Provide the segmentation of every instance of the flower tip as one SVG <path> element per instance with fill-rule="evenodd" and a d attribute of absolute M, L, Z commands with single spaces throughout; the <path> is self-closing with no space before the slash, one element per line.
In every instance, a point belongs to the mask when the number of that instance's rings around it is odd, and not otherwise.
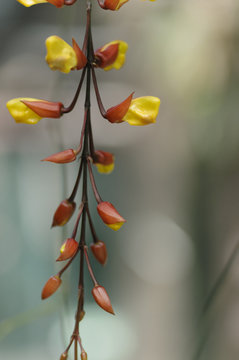
<path fill-rule="evenodd" d="M 41 160 L 42 161 L 46 161 L 55 163 L 60 164 L 68 163 L 72 162 L 76 160 L 76 152 L 72 149 L 67 149 L 67 150 L 51 155 L 48 157 Z"/>
<path fill-rule="evenodd" d="M 104 287 L 99 285 L 96 285 L 92 290 L 92 294 L 97 304 L 104 310 L 109 313 L 113 315 L 115 315 L 114 311 L 112 307 L 110 299 Z"/>
<path fill-rule="evenodd" d="M 62 201 L 56 210 L 53 218 L 52 225 L 51 227 L 60 226 L 64 226 L 70 219 L 74 212 L 76 206 L 76 202 L 72 202 L 67 199 Z"/>
<path fill-rule="evenodd" d="M 55 260 L 58 261 L 63 261 L 72 258 L 76 253 L 78 249 L 79 245 L 77 241 L 73 238 L 68 238 L 63 244 L 61 247 L 60 252 L 60 256 Z"/>
<path fill-rule="evenodd" d="M 91 250 L 96 259 L 101 265 L 105 265 L 106 264 L 108 255 L 107 254 L 107 249 L 105 243 L 101 241 L 97 241 L 96 243 L 92 243 L 91 246 L 90 244 Z"/>
<path fill-rule="evenodd" d="M 118 212 L 112 204 L 108 202 L 103 202 L 103 201 L 98 204 L 97 209 L 98 213 L 105 224 L 109 227 L 115 231 L 119 230 L 121 227 L 126 221 Z"/>
<path fill-rule="evenodd" d="M 41 296 L 42 300 L 43 300 L 49 297 L 55 293 L 61 284 L 62 282 L 61 278 L 57 275 L 50 277 L 44 286 L 42 291 Z"/>

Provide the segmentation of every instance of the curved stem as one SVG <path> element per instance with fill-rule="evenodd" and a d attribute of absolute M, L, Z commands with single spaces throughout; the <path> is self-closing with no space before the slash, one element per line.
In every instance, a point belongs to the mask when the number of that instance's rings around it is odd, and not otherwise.
<path fill-rule="evenodd" d="M 99 285 L 98 284 L 95 277 L 91 266 L 90 263 L 87 251 L 87 247 L 85 245 L 84 250 L 84 252 L 87 265 L 90 275 L 95 286 Z"/>
<path fill-rule="evenodd" d="M 76 195 L 78 188 L 81 176 L 83 164 L 82 163 L 82 159 L 81 161 L 77 177 L 75 184 L 75 185 L 71 194 L 69 198 L 68 199 L 69 202 L 73 202 L 74 199 Z"/>
<path fill-rule="evenodd" d="M 74 239 L 75 239 L 77 232 L 77 228 L 78 230 L 79 223 L 84 207 L 84 203 L 81 203 L 78 215 L 77 220 L 75 224 L 74 229 L 72 233 L 72 236 L 70 236 Z"/>
<path fill-rule="evenodd" d="M 74 97 L 71 104 L 67 107 L 63 107 L 61 111 L 62 111 L 63 115 L 65 113 L 67 113 L 71 112 L 74 108 L 78 99 L 78 97 L 79 97 L 82 86 L 85 76 L 86 71 L 86 67 L 85 67 L 82 72 L 79 84 Z"/>
<path fill-rule="evenodd" d="M 101 115 L 104 117 L 106 116 L 106 111 L 103 105 L 99 90 L 96 77 L 94 68 L 92 66 L 92 76 L 95 92 L 98 105 Z"/>
<path fill-rule="evenodd" d="M 99 240 L 96 234 L 95 228 L 94 228 L 92 219 L 90 213 L 88 206 L 86 206 L 86 210 L 89 223 L 91 232 L 92 234 L 93 239 L 94 243 L 97 243 Z"/>
<path fill-rule="evenodd" d="M 91 166 L 90 161 L 88 158 L 87 161 L 88 167 L 90 179 L 92 187 L 97 203 L 103 202 L 102 201 L 102 200 L 97 189 L 93 174 Z"/>

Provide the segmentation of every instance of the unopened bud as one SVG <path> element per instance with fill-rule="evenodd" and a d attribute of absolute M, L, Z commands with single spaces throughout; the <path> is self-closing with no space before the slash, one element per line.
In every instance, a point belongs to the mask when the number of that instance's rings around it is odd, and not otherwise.
<path fill-rule="evenodd" d="M 77 250 L 79 245 L 77 241 L 75 239 L 71 238 L 70 238 L 65 241 L 65 242 L 62 246 L 60 250 L 61 254 L 60 255 L 57 259 L 57 261 L 63 261 L 73 257 L 75 254 Z"/>
<path fill-rule="evenodd" d="M 82 351 L 81 354 L 81 360 L 87 360 L 88 358 L 87 353 L 84 351 Z"/>
<path fill-rule="evenodd" d="M 68 353 L 62 353 L 60 359 L 61 360 L 67 360 L 68 356 Z"/>
<path fill-rule="evenodd" d="M 112 204 L 108 202 L 103 202 L 103 201 L 99 203 L 97 207 L 97 210 L 101 218 L 106 225 L 112 229 L 116 231 L 119 230 L 119 229 L 126 221 L 118 212 Z"/>
<path fill-rule="evenodd" d="M 53 219 L 52 226 L 52 227 L 59 226 L 64 226 L 70 219 L 74 212 L 76 206 L 75 202 L 71 202 L 67 199 L 62 201 L 55 212 Z"/>
<path fill-rule="evenodd" d="M 68 163 L 72 162 L 76 160 L 76 154 L 74 150 L 72 149 L 67 149 L 67 150 L 60 152 L 54 154 L 48 157 L 43 159 L 42 161 L 46 161 L 61 164 Z"/>
<path fill-rule="evenodd" d="M 106 115 L 104 117 L 109 121 L 112 123 L 118 123 L 122 122 L 124 117 L 127 113 L 129 109 L 132 99 L 134 93 L 132 93 L 129 97 L 119 104 L 113 107 L 112 107 L 106 111 Z"/>
<path fill-rule="evenodd" d="M 92 252 L 96 259 L 98 260 L 100 264 L 105 265 L 105 264 L 107 260 L 107 250 L 104 242 L 100 241 L 95 242 L 97 243 L 93 243 L 90 245 L 91 249 Z"/>
<path fill-rule="evenodd" d="M 93 162 L 96 166 L 98 171 L 101 173 L 108 174 L 113 171 L 114 167 L 114 158 L 113 154 L 100 150 L 96 150 L 93 157 Z"/>
<path fill-rule="evenodd" d="M 50 277 L 44 286 L 42 292 L 41 297 L 43 300 L 49 297 L 56 292 L 59 287 L 60 286 L 62 281 L 60 277 L 57 275 Z"/>
<path fill-rule="evenodd" d="M 114 315 L 114 312 L 111 303 L 110 299 L 104 287 L 99 285 L 96 285 L 92 290 L 92 294 L 97 304 L 104 310 Z"/>

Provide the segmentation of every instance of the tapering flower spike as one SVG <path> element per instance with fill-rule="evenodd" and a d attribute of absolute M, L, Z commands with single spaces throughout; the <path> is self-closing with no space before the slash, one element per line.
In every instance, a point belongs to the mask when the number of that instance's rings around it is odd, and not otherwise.
<path fill-rule="evenodd" d="M 67 199 L 62 201 L 55 212 L 53 219 L 52 226 L 52 227 L 59 226 L 64 226 L 70 219 L 74 212 L 76 206 L 75 202 L 72 202 Z"/>
<path fill-rule="evenodd" d="M 110 10 L 114 11 L 119 10 L 121 6 L 125 4 L 125 3 L 129 1 L 130 0 L 98 0 L 100 7 L 106 10 Z"/>
<path fill-rule="evenodd" d="M 101 150 L 97 150 L 94 155 L 93 162 L 96 165 L 98 172 L 105 174 L 107 174 L 111 173 L 114 169 L 114 158 L 113 154 Z"/>
<path fill-rule="evenodd" d="M 124 100 L 124 101 L 117 105 L 108 109 L 104 117 L 109 121 L 112 123 L 119 123 L 124 121 L 124 117 L 127 113 L 130 107 L 132 100 L 133 94 L 135 93 L 132 93 L 129 97 Z"/>
<path fill-rule="evenodd" d="M 46 161 L 55 163 L 60 164 L 68 163 L 72 162 L 76 160 L 76 151 L 72 149 L 67 149 L 67 150 L 57 153 L 54 154 L 49 156 L 49 157 L 43 159 L 40 161 Z"/>
<path fill-rule="evenodd" d="M 90 245 L 91 249 L 92 252 L 95 257 L 100 264 L 105 265 L 107 260 L 107 250 L 104 242 L 100 241 L 95 242 L 97 243 L 93 243 Z"/>
<path fill-rule="evenodd" d="M 103 201 L 99 203 L 97 207 L 97 210 L 101 218 L 106 225 L 112 229 L 116 231 L 120 229 L 121 227 L 126 221 L 118 212 L 112 204 L 108 202 L 103 202 Z"/>
<path fill-rule="evenodd" d="M 46 48 L 47 50 L 46 61 L 52 70 L 58 70 L 64 73 L 69 73 L 71 70 L 83 68 L 86 64 L 87 60 L 85 56 L 73 38 L 73 47 L 72 47 L 62 39 L 59 37 L 54 35 L 46 38 Z"/>
<path fill-rule="evenodd" d="M 157 117 L 160 104 L 160 99 L 156 97 L 150 96 L 146 96 L 144 97 L 140 97 L 132 100 L 128 111 L 124 117 L 123 116 L 123 121 L 125 121 L 134 126 L 141 126 L 150 124 L 156 122 L 156 117 Z"/>
<path fill-rule="evenodd" d="M 36 99 L 30 98 L 16 98 L 8 101 L 6 105 L 10 113 L 14 119 L 17 123 L 34 124 L 38 123 L 43 117 L 53 118 L 57 118 L 61 116 L 61 110 L 63 106 L 61 102 L 50 102 L 43 100 Z"/>
<path fill-rule="evenodd" d="M 43 300 L 49 297 L 55 293 L 61 284 L 62 281 L 61 278 L 57 275 L 50 277 L 44 286 L 42 292 L 41 297 Z"/>
<path fill-rule="evenodd" d="M 78 249 L 79 245 L 77 241 L 73 238 L 68 238 L 64 243 L 61 248 L 60 251 L 61 254 L 60 255 L 57 259 L 57 261 L 63 261 L 72 258 L 76 253 Z"/>
<path fill-rule="evenodd" d="M 110 69 L 114 68 L 118 70 L 124 65 L 125 59 L 125 55 L 128 48 L 128 44 L 125 42 L 120 40 L 116 40 L 106 44 L 95 52 L 96 64 L 96 66 L 102 68 L 107 71 L 108 70 L 112 70 Z"/>
<path fill-rule="evenodd" d="M 59 8 L 63 6 L 64 4 L 64 0 L 16 0 L 20 3 L 26 7 L 31 7 L 31 6 L 43 3 L 49 3 L 53 5 L 54 5 Z"/>
<path fill-rule="evenodd" d="M 112 307 L 110 299 L 104 287 L 99 285 L 96 285 L 92 290 L 92 294 L 97 304 L 104 310 L 114 315 L 115 314 Z"/>

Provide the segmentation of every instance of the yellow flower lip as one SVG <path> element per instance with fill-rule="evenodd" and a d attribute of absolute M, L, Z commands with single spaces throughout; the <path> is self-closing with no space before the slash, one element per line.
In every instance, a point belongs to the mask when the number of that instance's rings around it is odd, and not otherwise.
<path fill-rule="evenodd" d="M 128 111 L 124 117 L 123 120 L 134 126 L 142 126 L 157 122 L 156 121 L 156 117 L 157 117 L 160 104 L 160 99 L 156 97 L 150 96 L 144 96 L 146 97 L 142 97 L 136 98 L 132 100 Z"/>
<path fill-rule="evenodd" d="M 101 50 L 102 51 L 103 51 L 108 47 L 111 45 L 117 44 L 118 46 L 118 53 L 116 58 L 114 62 L 110 65 L 105 67 L 104 70 L 107 71 L 108 71 L 114 68 L 114 69 L 118 70 L 124 65 L 125 61 L 126 55 L 125 55 L 128 49 L 128 45 L 126 42 L 119 40 L 115 40 L 105 45 Z"/>
<path fill-rule="evenodd" d="M 10 113 L 14 119 L 17 123 L 34 124 L 36 124 L 39 120 L 43 119 L 42 118 L 24 104 L 22 101 L 41 101 L 41 100 L 29 98 L 16 98 L 9 101 L 8 101 L 6 105 Z"/>
<path fill-rule="evenodd" d="M 42 3 L 46 3 L 49 1 L 45 0 L 17 0 L 18 2 L 26 7 L 30 7 L 34 5 L 36 5 Z"/>
<path fill-rule="evenodd" d="M 49 66 L 52 70 L 58 70 L 64 73 L 68 73 L 73 69 L 77 67 L 78 63 L 77 56 L 73 48 L 67 43 L 64 40 L 57 36 L 54 35 L 49 37 L 46 40 L 46 44 L 47 54 L 45 59 Z"/>
<path fill-rule="evenodd" d="M 64 6 L 64 0 L 17 0 L 19 3 L 26 7 L 31 7 L 31 6 L 43 3 L 49 3 L 59 8 L 63 6 Z"/>

